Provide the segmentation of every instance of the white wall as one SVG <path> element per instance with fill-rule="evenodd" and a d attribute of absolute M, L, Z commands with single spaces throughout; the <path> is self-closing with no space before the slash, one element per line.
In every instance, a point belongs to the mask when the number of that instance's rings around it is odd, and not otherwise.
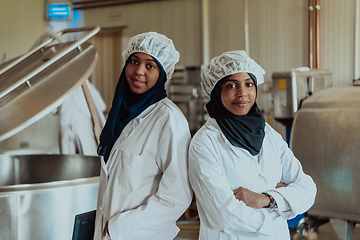
<path fill-rule="evenodd" d="M 321 67 L 331 69 L 333 73 L 333 85 L 339 85 L 351 83 L 354 77 L 355 28 L 355 0 L 345 0 L 341 1 L 333 0 L 322 0 L 320 20 L 321 24 L 320 32 L 321 38 L 320 37 L 321 51 Z"/>
<path fill-rule="evenodd" d="M 44 0 L 15 0 L 17 1 L 9 0 L 0 0 L 0 62 L 2 62 L 4 54 L 5 54 L 7 60 L 18 56 L 29 50 L 29 49 L 39 36 L 47 31 L 47 23 L 44 18 Z"/>

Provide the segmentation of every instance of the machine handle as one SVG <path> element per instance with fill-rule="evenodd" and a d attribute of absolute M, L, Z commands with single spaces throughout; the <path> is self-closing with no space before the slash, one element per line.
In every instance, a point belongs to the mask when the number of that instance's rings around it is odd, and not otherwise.
<path fill-rule="evenodd" d="M 101 117 L 99 112 L 93 99 L 89 88 L 86 80 L 82 85 L 82 89 L 84 93 L 85 98 L 90 112 L 93 124 L 93 130 L 94 134 L 97 144 L 101 143 L 100 142 L 100 136 L 103 126 Z"/>

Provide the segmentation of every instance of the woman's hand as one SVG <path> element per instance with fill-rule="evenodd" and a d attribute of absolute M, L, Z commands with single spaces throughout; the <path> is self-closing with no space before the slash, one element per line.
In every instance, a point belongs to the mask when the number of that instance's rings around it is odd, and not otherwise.
<path fill-rule="evenodd" d="M 270 200 L 266 195 L 262 194 L 256 193 L 248 189 L 242 187 L 236 188 L 238 189 L 233 190 L 233 192 L 236 198 L 237 199 L 244 202 L 247 206 L 256 209 L 260 209 L 269 205 L 270 201 Z M 287 187 L 287 184 L 281 183 L 281 182 L 276 185 L 276 188 L 285 187 Z"/>
<path fill-rule="evenodd" d="M 287 187 L 287 185 L 281 182 L 277 184 L 276 187 L 277 188 L 283 187 Z"/>
<path fill-rule="evenodd" d="M 238 189 L 233 190 L 233 192 L 236 198 L 237 199 L 244 202 L 247 206 L 256 209 L 260 209 L 269 205 L 270 201 L 270 200 L 266 195 L 262 194 L 256 193 L 248 189 L 242 187 L 236 188 Z"/>
<path fill-rule="evenodd" d="M 109 236 L 108 227 L 108 220 L 105 225 L 104 229 L 102 233 L 102 237 L 106 236 L 107 233 Z"/>

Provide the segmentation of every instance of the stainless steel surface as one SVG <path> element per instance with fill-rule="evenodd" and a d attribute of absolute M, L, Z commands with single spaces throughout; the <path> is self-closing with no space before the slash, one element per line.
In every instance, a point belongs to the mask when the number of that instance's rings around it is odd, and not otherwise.
<path fill-rule="evenodd" d="M 96 209 L 100 167 L 100 161 L 99 157 L 95 157 L 74 155 L 36 155 L 16 156 L 0 155 L 0 239 L 13 240 L 58 240 L 71 239 L 75 215 L 81 213 Z"/>
<path fill-rule="evenodd" d="M 48 46 L 41 45 L 23 56 L 11 62 L 7 66 L 0 70 L 0 141 L 1 141 L 11 136 L 43 117 L 60 104 L 65 98 L 65 96 L 81 85 L 90 75 L 96 63 L 98 55 L 97 51 L 94 46 L 84 41 L 97 32 L 100 28 L 96 27 L 95 29 L 89 32 L 95 32 L 75 42 L 69 42 Z M 64 33 L 71 32 L 85 29 L 67 29 Z M 48 40 L 44 42 L 48 45 Z"/>
<path fill-rule="evenodd" d="M 194 84 L 192 95 L 192 96 L 189 102 L 189 111 L 188 120 L 191 133 L 193 135 L 204 125 L 209 116 L 207 111 L 206 109 L 206 105 L 209 101 L 204 94 L 199 83 L 198 84 Z"/>
<path fill-rule="evenodd" d="M 284 125 L 291 125 L 292 120 L 294 117 L 295 112 L 299 109 L 301 102 L 312 94 L 319 91 L 332 85 L 331 76 L 331 72 L 328 70 L 320 70 L 315 69 L 307 71 L 301 71 L 275 72 L 272 76 L 273 82 L 274 104 L 274 116 L 276 120 L 281 121 L 285 121 L 289 120 L 291 123 Z"/>
<path fill-rule="evenodd" d="M 304 108 L 318 108 L 316 109 L 325 108 L 333 108 L 331 109 L 342 108 L 356 109 L 360 108 L 360 95 L 359 97 L 360 88 L 354 86 L 348 85 L 350 86 L 336 86 L 323 90 L 312 96 L 305 101 L 302 106 Z"/>
<path fill-rule="evenodd" d="M 360 126 L 359 122 L 360 110 L 360 87 L 350 86 L 337 86 L 322 90 L 305 100 L 300 110 L 296 113 L 291 134 L 291 147 L 295 155 L 302 163 L 304 171 L 313 178 L 317 186 L 318 191 L 315 203 L 309 211 L 311 215 L 357 222 L 360 222 L 360 207 L 358 200 L 360 197 L 360 161 Z"/>
<path fill-rule="evenodd" d="M 60 36 L 66 33 L 69 33 L 85 31 L 89 31 L 86 35 L 79 40 L 75 42 L 71 42 L 66 48 L 54 49 L 53 53 L 46 56 L 44 53 L 44 47 L 56 39 L 49 37 L 42 43 L 38 46 L 21 56 L 14 61 L 11 61 L 7 66 L 0 70 L 0 75 L 10 70 L 16 73 L 23 69 L 16 67 L 20 64 L 28 68 L 22 73 L 20 78 L 14 78 L 11 82 L 8 78 L 5 86 L 1 86 L 0 91 L 0 98 L 1 98 L 18 87 L 19 86 L 29 80 L 36 75 L 46 68 L 53 64 L 60 59 L 77 48 L 81 51 L 80 45 L 82 44 L 96 34 L 100 29 L 100 27 L 85 27 L 81 28 L 65 29 L 57 33 Z M 44 56 L 40 65 L 32 65 L 32 61 L 28 61 L 28 58 L 32 58 L 33 61 L 39 59 L 33 57 L 39 54 L 39 53 Z M 29 64 L 32 67 L 27 67 Z M 15 68 L 18 71 L 14 71 Z M 36 62 L 39 63 L 39 61 Z"/>

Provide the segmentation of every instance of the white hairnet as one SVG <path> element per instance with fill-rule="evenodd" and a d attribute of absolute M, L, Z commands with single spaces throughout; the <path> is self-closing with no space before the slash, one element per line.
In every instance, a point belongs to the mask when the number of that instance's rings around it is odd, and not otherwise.
<path fill-rule="evenodd" d="M 131 38 L 128 44 L 127 48 L 122 54 L 124 64 L 131 54 L 138 52 L 142 52 L 150 55 L 154 58 L 159 61 L 167 75 L 167 80 L 171 80 L 170 79 L 174 71 L 175 65 L 179 60 L 180 55 L 178 51 L 176 50 L 174 45 L 171 39 L 167 38 L 165 35 L 159 34 L 155 32 L 148 32 L 146 33 L 138 34 Z"/>
<path fill-rule="evenodd" d="M 201 82 L 201 86 L 206 97 L 210 99 L 210 95 L 214 87 L 218 81 L 227 76 L 240 72 L 245 72 L 254 74 L 257 80 L 257 85 L 264 83 L 264 78 L 265 70 L 252 59 L 248 56 L 244 50 L 238 50 L 236 51 L 232 51 L 226 52 L 222 54 L 211 59 L 210 63 L 203 66 L 201 70 L 201 76 L 202 80 Z"/>

